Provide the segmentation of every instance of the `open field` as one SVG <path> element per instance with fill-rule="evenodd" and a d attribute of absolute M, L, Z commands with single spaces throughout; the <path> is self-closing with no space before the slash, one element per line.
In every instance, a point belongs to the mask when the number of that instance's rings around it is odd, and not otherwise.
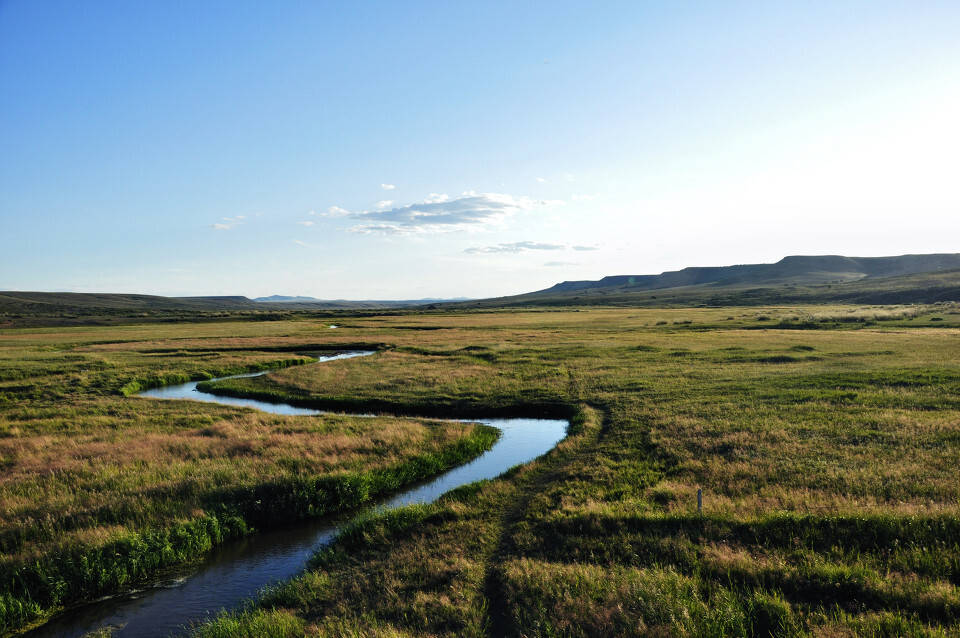
<path fill-rule="evenodd" d="M 196 629 L 202 636 L 369 635 L 395 636 L 790 635 L 846 636 L 955 635 L 960 629 L 960 307 L 940 306 L 870 307 L 837 306 L 691 309 L 609 309 L 352 317 L 334 332 L 313 321 L 222 323 L 1 331 L 3 462 L 43 467 L 52 445 L 79 450 L 57 458 L 78 472 L 95 444 L 99 456 L 135 441 L 136 469 L 96 497 L 108 499 L 164 477 L 150 459 L 203 463 L 224 487 L 292 476 L 292 458 L 307 464 L 311 473 L 376 467 L 385 448 L 394 462 L 478 433 L 385 418 L 376 456 L 311 440 L 310 419 L 266 416 L 208 405 L 184 411 L 119 394 L 125 385 L 273 363 L 322 346 L 381 344 L 390 346 L 375 357 L 278 370 L 265 377 L 215 382 L 210 389 L 226 394 L 284 399 L 318 407 L 429 415 L 517 413 L 573 417 L 572 433 L 554 452 L 499 479 L 461 488 L 438 503 L 366 520 L 321 554 L 306 575 L 268 592 L 259 605 Z M 52 535 L 23 543 L 14 552 L 43 552 L 74 539 L 56 524 L 83 499 L 56 484 L 55 473 L 32 474 Z M 160 498 L 149 512 L 131 512 L 132 521 L 194 520 Z M 48 529 L 16 514 L 15 487 L 3 493 L 5 528 Z M 324 434 L 343 440 L 367 436 L 352 419 L 329 418 Z M 234 445 L 247 449 L 254 462 L 231 462 Z M 704 489 L 704 514 L 696 513 L 696 488 Z"/>
<path fill-rule="evenodd" d="M 313 572 L 266 595 L 261 607 L 198 630 L 203 635 L 295 635 L 302 631 L 324 635 L 942 635 L 960 632 L 960 488 L 955 469 L 960 461 L 960 314 L 950 305 L 931 308 L 798 308 L 561 312 L 366 319 L 348 323 L 353 334 L 397 344 L 391 352 L 336 368 L 293 368 L 264 379 L 218 383 L 221 393 L 291 399 L 307 405 L 392 405 L 395 409 L 508 410 L 534 404 L 545 410 L 574 409 L 581 427 L 556 452 L 508 477 L 458 492 L 439 504 L 367 522 L 317 559 Z M 705 490 L 704 516 L 696 515 L 696 487 Z"/>
<path fill-rule="evenodd" d="M 132 587 L 160 570 L 196 560 L 213 546 L 257 529 L 355 507 L 375 496 L 466 460 L 492 444 L 496 432 L 481 426 L 409 419 L 283 416 L 196 402 L 162 401 L 125 396 L 143 387 L 311 361 L 292 352 L 270 351 L 278 348 L 269 334 L 240 342 L 216 335 L 231 332 L 229 324 L 206 327 L 85 329 L 8 332 L 0 336 L 0 572 L 0 633 L 34 622 L 66 605 Z M 301 338 L 278 347 L 303 352 L 316 352 L 316 345 Z M 195 351 L 182 346 L 193 334 L 201 337 Z M 325 324 L 315 331 L 328 337 Z"/>
<path fill-rule="evenodd" d="M 213 321 L 274 321 L 294 319 L 329 317 L 361 312 L 387 312 L 394 308 L 432 305 L 426 300 L 394 301 L 376 301 L 321 300 L 289 302 L 259 302 L 240 296 L 167 297 L 141 294 L 28 292 L 20 291 L 0 291 L 0 328 L 21 327 L 100 325 Z"/>

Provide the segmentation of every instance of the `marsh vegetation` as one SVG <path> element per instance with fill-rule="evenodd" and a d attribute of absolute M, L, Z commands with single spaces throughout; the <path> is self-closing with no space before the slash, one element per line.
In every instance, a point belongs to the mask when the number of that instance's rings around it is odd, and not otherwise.
<path fill-rule="evenodd" d="M 0 594 L 0 628 L 7 631 L 30 625 L 63 607 L 138 586 L 163 570 L 201 559 L 212 547 L 254 531 L 349 509 L 471 458 L 494 443 L 496 430 L 468 424 L 394 418 L 361 418 L 332 415 L 316 417 L 283 416 L 193 402 L 169 402 L 130 397 L 141 388 L 221 374 L 306 363 L 313 359 L 254 349 L 256 344 L 237 346 L 220 343 L 226 352 L 157 349 L 141 341 L 93 343 L 76 333 L 77 341 L 61 342 L 62 333 L 48 332 L 4 342 L 0 389 L 0 455 L 5 469 L 0 484 L 0 545 L 3 590 Z"/>

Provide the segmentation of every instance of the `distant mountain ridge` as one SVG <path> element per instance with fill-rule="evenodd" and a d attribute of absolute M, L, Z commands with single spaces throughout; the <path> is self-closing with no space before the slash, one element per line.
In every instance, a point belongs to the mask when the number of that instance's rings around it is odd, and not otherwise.
<path fill-rule="evenodd" d="M 252 298 L 252 301 L 260 303 L 287 303 L 310 302 L 318 302 L 322 300 L 313 297 L 305 296 L 273 295 L 269 296 Z"/>
<path fill-rule="evenodd" d="M 420 305 L 451 302 L 468 301 L 469 297 L 445 298 L 426 298 L 411 300 L 351 300 L 339 299 L 333 300 L 304 296 L 271 295 L 266 297 L 259 297 L 252 299 L 253 302 L 262 303 L 283 303 L 306 304 L 333 304 L 342 306 L 352 304 L 380 305 L 393 307 L 394 306 Z"/>
<path fill-rule="evenodd" d="M 565 281 L 535 292 L 447 305 L 454 308 L 482 308 L 592 306 L 672 307 L 691 306 L 724 306 L 778 304 L 842 303 L 896 304 L 960 301 L 960 253 L 942 253 L 883 257 L 809 256 L 788 256 L 773 264 L 746 264 L 711 267 L 690 267 L 658 274 L 606 276 L 598 280 Z"/>
<path fill-rule="evenodd" d="M 886 257 L 788 256 L 773 264 L 747 264 L 713 267 L 692 267 L 650 275 L 615 275 L 592 281 L 565 281 L 540 291 L 492 299 L 346 300 L 325 300 L 302 296 L 275 295 L 251 299 L 241 296 L 166 297 L 140 294 L 0 291 L 0 328 L 15 326 L 68 325 L 197 319 L 254 318 L 267 319 L 322 312 L 346 313 L 355 311 L 440 310 L 539 307 L 617 306 L 648 307 L 739 306 L 836 303 L 893 304 L 960 302 L 960 253 L 890 256 Z"/>
<path fill-rule="evenodd" d="M 928 254 L 884 257 L 806 256 L 788 256 L 773 264 L 753 264 L 711 267 L 689 267 L 676 271 L 668 271 L 655 275 L 626 275 L 608 276 L 596 281 L 566 281 L 535 293 L 566 292 L 597 288 L 624 287 L 639 290 L 649 290 L 709 284 L 718 285 L 790 283 L 812 284 L 833 282 L 837 283 L 860 280 L 869 277 L 888 277 L 960 269 L 960 254 Z"/>
<path fill-rule="evenodd" d="M 466 301 L 466 298 L 452 299 L 390 300 L 323 300 L 310 297 L 277 295 L 252 299 L 242 296 L 217 296 L 167 297 L 155 295 L 116 293 L 85 293 L 29 291 L 0 291 L 0 326 L 7 325 L 10 319 L 15 319 L 19 325 L 34 318 L 44 317 L 50 320 L 47 325 L 89 321 L 95 317 L 109 322 L 125 317 L 185 316 L 190 313 L 205 313 L 210 316 L 220 313 L 247 313 L 247 315 L 264 317 L 273 312 L 287 313 L 296 312 L 395 309 L 423 306 L 444 302 Z M 38 319 L 32 325 L 41 325 Z"/>
<path fill-rule="evenodd" d="M 222 310 L 249 309 L 254 307 L 251 300 L 243 296 L 213 296 L 169 297 L 141 294 L 105 293 L 44 292 L 34 291 L 0 291 L 0 310 L 32 308 L 37 309 L 59 307 L 81 310 L 89 308 L 105 308 L 121 310 Z"/>

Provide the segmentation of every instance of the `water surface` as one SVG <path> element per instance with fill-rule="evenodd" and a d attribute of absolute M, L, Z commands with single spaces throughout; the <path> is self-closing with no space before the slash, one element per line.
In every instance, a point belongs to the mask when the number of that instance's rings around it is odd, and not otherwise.
<path fill-rule="evenodd" d="M 449 490 L 482 479 L 494 478 L 513 466 L 530 461 L 551 449 L 564 437 L 568 423 L 563 419 L 466 419 L 501 429 L 501 437 L 490 450 L 470 462 L 358 511 L 296 524 L 286 529 L 270 530 L 228 543 L 216 549 L 202 564 L 175 572 L 141 590 L 73 609 L 26 635 L 32 638 L 78 638 L 89 632 L 105 627 L 114 627 L 113 636 L 125 638 L 161 638 L 182 633 L 187 625 L 210 618 L 220 610 L 236 608 L 265 586 L 289 579 L 302 571 L 309 557 L 316 551 L 333 540 L 342 528 L 362 512 L 375 508 L 387 509 L 410 504 L 431 502 Z M 144 391 L 138 395 L 143 397 L 211 402 L 289 415 L 319 415 L 324 411 L 256 400 L 217 396 L 196 390 L 198 381 Z M 319 357 L 318 362 L 372 355 L 367 350 Z M 269 373 L 265 371 L 223 378 L 251 377 Z"/>

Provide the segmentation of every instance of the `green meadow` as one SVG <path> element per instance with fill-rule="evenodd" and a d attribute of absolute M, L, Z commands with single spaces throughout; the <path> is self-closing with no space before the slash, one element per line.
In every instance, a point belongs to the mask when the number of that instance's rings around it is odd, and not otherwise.
<path fill-rule="evenodd" d="M 499 478 L 459 488 L 436 503 L 364 518 L 314 558 L 304 575 L 266 591 L 247 607 L 195 628 L 197 636 L 950 636 L 960 628 L 960 305 L 918 306 L 803 306 L 660 309 L 608 308 L 343 316 L 336 331 L 315 320 L 190 323 L 2 330 L 0 334 L 0 486 L 4 628 L 9 632 L 66 605 L 118 588 L 172 564 L 199 559 L 212 545 L 261 528 L 267 519 L 281 524 L 358 504 L 371 492 L 395 489 L 412 459 L 433 458 L 432 472 L 469 458 L 494 442 L 488 428 L 429 421 L 430 417 L 496 415 L 565 417 L 572 421 L 568 437 L 550 453 Z M 127 397 L 140 387 L 276 366 L 267 376 L 203 383 L 213 393 L 270 399 L 340 411 L 378 413 L 377 422 L 347 417 L 285 417 L 220 406 Z M 362 345 L 379 348 L 376 356 L 302 366 L 301 355 Z M 303 494 L 266 513 L 254 503 L 259 492 Z M 330 480 L 362 488 L 333 491 Z M 97 559 L 81 568 L 75 558 L 82 554 Z"/>
<path fill-rule="evenodd" d="M 158 400 L 129 396 L 144 388 L 228 374 L 305 364 L 314 359 L 287 351 L 314 352 L 319 348 L 304 325 L 300 340 L 272 337 L 276 324 L 244 324 L 260 335 L 242 341 L 231 337 L 238 324 L 191 325 L 174 327 L 85 328 L 7 331 L 0 335 L 0 607 L 0 635 L 27 628 L 72 605 L 136 587 L 170 569 L 196 562 L 217 545 L 263 529 L 351 509 L 469 459 L 493 445 L 498 433 L 484 426 L 391 417 L 284 416 L 206 403 Z"/>

